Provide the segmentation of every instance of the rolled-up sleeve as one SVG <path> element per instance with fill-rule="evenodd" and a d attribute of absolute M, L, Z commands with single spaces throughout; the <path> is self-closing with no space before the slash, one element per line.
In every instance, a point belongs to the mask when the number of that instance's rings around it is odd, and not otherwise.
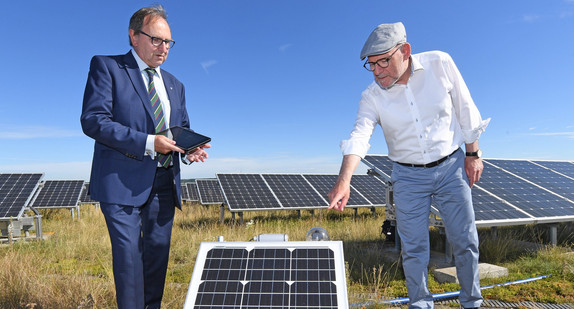
<path fill-rule="evenodd" d="M 451 57 L 447 54 L 444 54 L 443 64 L 448 77 L 453 86 L 450 92 L 454 108 L 456 112 L 457 119 L 460 125 L 463 137 L 465 143 L 469 144 L 477 141 L 485 130 L 491 120 L 490 118 L 483 120 L 480 113 L 473 100 L 470 94 L 470 92 L 459 71 Z"/>
<path fill-rule="evenodd" d="M 377 124 L 379 121 L 379 117 L 373 100 L 371 100 L 367 90 L 365 90 L 362 95 L 354 127 L 350 135 L 349 139 L 341 141 L 340 146 L 343 155 L 354 154 L 364 158 L 370 148 L 369 141 Z"/>

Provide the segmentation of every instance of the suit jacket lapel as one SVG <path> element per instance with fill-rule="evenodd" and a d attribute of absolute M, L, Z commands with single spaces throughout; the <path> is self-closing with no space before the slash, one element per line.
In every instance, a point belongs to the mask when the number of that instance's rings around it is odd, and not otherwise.
<path fill-rule="evenodd" d="M 140 70 L 134 57 L 130 51 L 124 57 L 125 68 L 134 88 L 135 91 L 141 99 L 142 104 L 153 124 L 154 114 L 151 105 L 150 99 L 147 90 L 146 86 L 142 78 Z M 154 130 L 154 125 L 152 125 L 152 131 Z M 155 132 L 150 132 L 154 134 Z"/>

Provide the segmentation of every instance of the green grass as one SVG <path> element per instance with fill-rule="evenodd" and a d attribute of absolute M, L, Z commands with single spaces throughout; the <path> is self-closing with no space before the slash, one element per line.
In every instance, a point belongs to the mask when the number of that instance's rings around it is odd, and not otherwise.
<path fill-rule="evenodd" d="M 232 224 L 230 215 L 227 211 L 224 224 L 219 224 L 219 207 L 206 207 L 196 204 L 189 204 L 176 212 L 163 308 L 182 308 L 188 288 L 199 246 L 202 241 L 216 241 L 218 236 L 223 236 L 226 241 L 247 241 L 257 235 L 265 233 L 287 233 L 291 241 L 305 241 L 306 232 L 314 226 L 320 226 L 328 230 L 331 240 L 343 240 L 349 300 L 350 304 L 375 303 L 383 299 L 407 296 L 400 261 L 385 259 L 389 251 L 380 232 L 384 216 L 384 209 L 377 209 L 377 217 L 367 209 L 359 210 L 357 218 L 351 209 L 341 214 L 319 209 L 313 213 L 302 211 L 299 217 L 296 212 L 245 212 L 244 225 Z M 111 253 L 108 234 L 101 211 L 90 205 L 84 205 L 81 211 L 81 220 L 73 220 L 68 210 L 43 210 L 43 231 L 47 236 L 44 241 L 17 241 L 0 247 L 0 308 L 109 308 L 115 306 Z M 555 303 L 574 303 L 574 255 L 567 250 L 574 242 L 572 223 L 559 225 L 559 246 L 555 248 L 543 247 L 535 250 L 526 246 L 524 242 L 545 242 L 548 238 L 546 226 L 508 227 L 498 229 L 498 237 L 494 238 L 490 229 L 480 230 L 481 246 L 481 262 L 508 267 L 509 277 L 482 280 L 481 285 L 489 285 L 550 274 L 548 278 L 529 283 L 488 289 L 483 291 L 484 297 L 509 302 L 529 301 Z M 457 284 L 438 284 L 430 273 L 428 281 L 432 293 L 439 293 L 460 290 Z M 434 227 L 431 231 L 432 246 L 440 250 L 442 236 Z M 371 305 L 373 309 L 383 305 Z"/>

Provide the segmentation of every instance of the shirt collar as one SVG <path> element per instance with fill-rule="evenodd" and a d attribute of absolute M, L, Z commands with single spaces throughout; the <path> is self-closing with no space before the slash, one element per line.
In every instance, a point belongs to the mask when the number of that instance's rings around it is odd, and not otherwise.
<path fill-rule="evenodd" d="M 424 68 L 423 66 L 417 58 L 411 56 L 411 75 L 416 71 L 420 70 L 424 70 Z"/>
<path fill-rule="evenodd" d="M 145 69 L 149 67 L 139 56 L 132 48 L 131 52 L 135 59 L 138 65 L 140 72 L 144 72 Z M 160 67 L 156 67 L 155 70 L 157 74 L 161 77 L 160 71 Z"/>

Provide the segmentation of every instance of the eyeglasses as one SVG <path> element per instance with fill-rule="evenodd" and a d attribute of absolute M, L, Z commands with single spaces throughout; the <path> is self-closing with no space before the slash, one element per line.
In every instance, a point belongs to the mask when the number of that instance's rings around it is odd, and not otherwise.
<path fill-rule="evenodd" d="M 364 63 L 363 67 L 367 70 L 371 72 L 375 70 L 375 64 L 382 68 L 385 68 L 389 66 L 389 63 L 391 59 L 397 51 L 401 49 L 402 45 L 402 44 L 388 57 L 380 59 L 375 62 L 368 62 L 368 60 Z"/>
<path fill-rule="evenodd" d="M 166 40 L 156 37 L 150 35 L 140 30 L 139 32 L 149 37 L 151 40 L 152 45 L 158 47 L 165 43 L 167 49 L 171 49 L 174 46 L 175 42 L 176 41 L 170 40 Z"/>

